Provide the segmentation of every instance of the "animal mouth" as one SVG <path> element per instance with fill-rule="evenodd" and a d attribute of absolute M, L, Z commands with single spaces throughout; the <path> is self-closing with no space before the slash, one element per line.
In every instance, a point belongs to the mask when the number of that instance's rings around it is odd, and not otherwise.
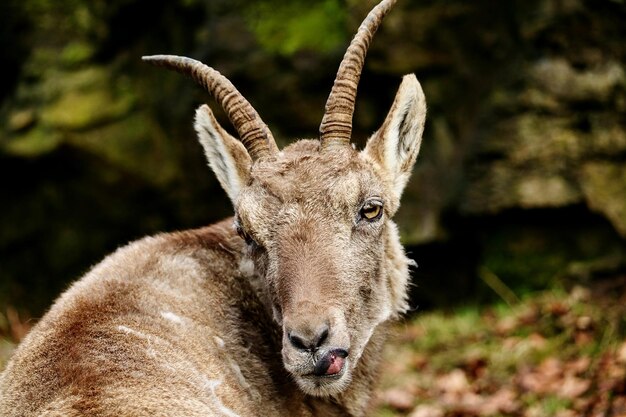
<path fill-rule="evenodd" d="M 351 365 L 347 350 L 339 348 L 332 348 L 324 352 L 322 350 L 312 354 L 306 366 L 307 370 L 304 372 L 291 372 L 298 385 L 306 394 L 318 397 L 327 397 L 337 394 L 345 389 L 351 380 Z"/>
<path fill-rule="evenodd" d="M 348 352 L 347 350 L 338 348 L 339 349 L 334 349 L 327 352 L 319 358 L 315 364 L 314 371 L 303 376 L 307 377 L 335 379 L 339 379 L 344 373 L 346 368 Z"/>
<path fill-rule="evenodd" d="M 315 366 L 313 373 L 316 376 L 333 376 L 341 373 L 344 367 L 348 353 L 345 349 L 334 349 L 329 351 L 319 358 Z"/>

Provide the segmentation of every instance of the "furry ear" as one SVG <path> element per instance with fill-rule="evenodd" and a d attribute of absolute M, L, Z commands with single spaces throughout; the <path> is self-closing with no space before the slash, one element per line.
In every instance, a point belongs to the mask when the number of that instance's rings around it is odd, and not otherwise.
<path fill-rule="evenodd" d="M 234 205 L 241 189 L 247 182 L 252 161 L 247 151 L 241 142 L 232 136 L 219 125 L 208 105 L 203 105 L 196 110 L 195 127 L 200 142 L 204 149 L 209 164 L 221 185 Z"/>
<path fill-rule="evenodd" d="M 426 112 L 426 103 L 423 91 L 415 76 L 412 74 L 404 76 L 391 108 L 381 128 L 370 138 L 364 151 L 367 155 L 375 160 L 384 170 L 393 185 L 394 196 L 399 199 L 408 180 L 419 151 L 424 127 Z"/>

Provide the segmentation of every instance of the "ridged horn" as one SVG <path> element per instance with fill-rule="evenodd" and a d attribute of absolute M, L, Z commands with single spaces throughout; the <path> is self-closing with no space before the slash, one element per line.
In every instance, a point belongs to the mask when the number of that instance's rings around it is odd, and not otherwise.
<path fill-rule="evenodd" d="M 252 106 L 226 77 L 214 69 L 196 60 L 186 57 L 170 55 L 155 55 L 153 56 L 143 56 L 142 60 L 157 66 L 173 70 L 191 77 L 207 91 L 222 106 L 231 122 L 237 131 L 242 143 L 254 160 L 277 153 L 278 149 L 269 129 Z"/>
<path fill-rule="evenodd" d="M 320 126 L 320 137 L 322 149 L 336 145 L 349 146 L 352 128 L 352 121 L 358 84 L 368 48 L 373 37 L 384 17 L 396 2 L 396 0 L 383 0 L 371 10 L 360 26 L 357 33 L 348 48 L 339 67 L 335 81 L 325 106 L 325 113 Z"/>

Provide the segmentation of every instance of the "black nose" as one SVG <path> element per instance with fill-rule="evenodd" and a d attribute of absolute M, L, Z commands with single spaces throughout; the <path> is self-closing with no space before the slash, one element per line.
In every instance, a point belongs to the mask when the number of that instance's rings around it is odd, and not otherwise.
<path fill-rule="evenodd" d="M 314 331 L 304 332 L 300 332 L 293 330 L 288 333 L 288 339 L 294 348 L 299 349 L 299 350 L 310 351 L 316 350 L 322 346 L 328 338 L 329 330 L 329 326 L 325 325 Z"/>

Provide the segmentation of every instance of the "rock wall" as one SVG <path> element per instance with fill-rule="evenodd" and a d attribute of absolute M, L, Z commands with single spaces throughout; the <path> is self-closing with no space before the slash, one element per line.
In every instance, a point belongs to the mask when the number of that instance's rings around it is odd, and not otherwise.
<path fill-rule="evenodd" d="M 315 136 L 327 94 L 347 42 L 373 2 L 352 0 L 289 1 L 197 0 L 93 0 L 6 0 L 0 7 L 0 52 L 7 81 L 0 86 L 0 233 L 0 305 L 16 304 L 36 314 L 71 280 L 117 246 L 147 233 L 202 225 L 229 214 L 228 202 L 206 167 L 190 126 L 194 107 L 210 98 L 187 79 L 142 64 L 139 59 L 143 54 L 172 53 L 200 58 L 229 77 L 257 108 L 282 144 L 294 138 Z M 451 286 L 462 294 L 480 294 L 486 271 L 513 288 L 541 288 L 556 277 L 574 276 L 579 279 L 625 270 L 626 223 L 626 7 L 622 1 L 544 0 L 498 2 L 486 1 L 403 0 L 386 19 L 370 50 L 359 90 L 354 129 L 355 142 L 361 145 L 383 120 L 403 73 L 416 72 L 425 89 L 429 104 L 429 117 L 422 153 L 398 216 L 403 237 L 421 267 L 415 274 L 426 304 L 446 301 Z"/>

